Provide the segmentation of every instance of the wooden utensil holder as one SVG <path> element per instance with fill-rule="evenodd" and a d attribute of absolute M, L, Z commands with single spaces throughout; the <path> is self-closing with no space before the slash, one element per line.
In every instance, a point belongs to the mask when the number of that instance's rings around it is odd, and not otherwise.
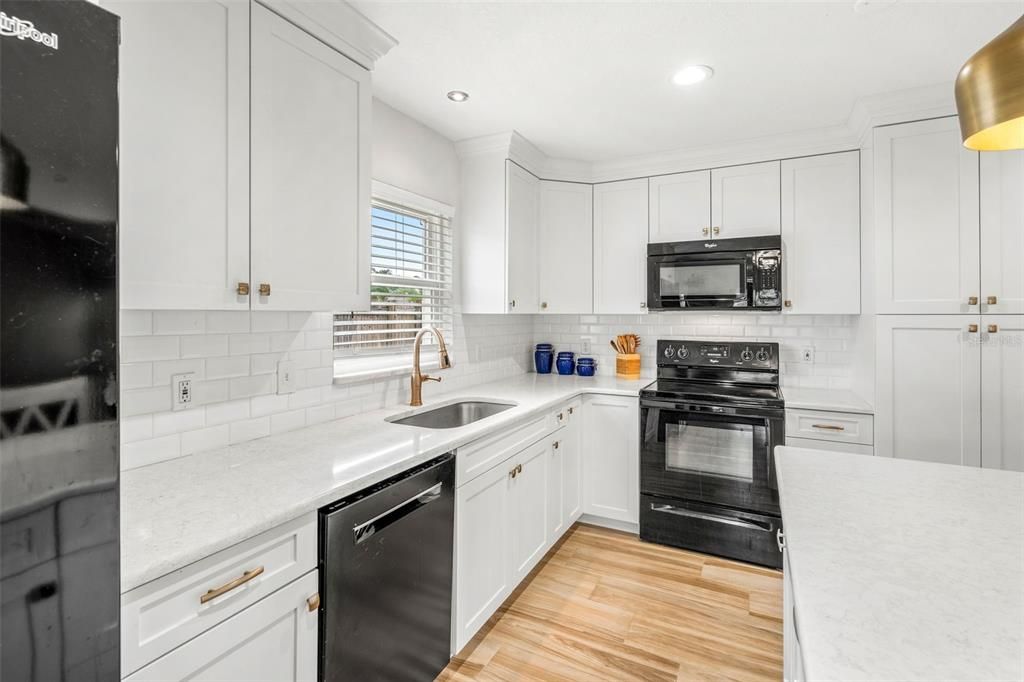
<path fill-rule="evenodd" d="M 616 359 L 616 377 L 624 379 L 639 379 L 641 370 L 641 355 L 635 354 L 617 354 Z"/>

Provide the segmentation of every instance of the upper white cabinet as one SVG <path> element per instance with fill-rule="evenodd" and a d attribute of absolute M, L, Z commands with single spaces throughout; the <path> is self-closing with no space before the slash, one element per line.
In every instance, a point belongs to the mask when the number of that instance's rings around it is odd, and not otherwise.
<path fill-rule="evenodd" d="M 650 214 L 648 239 L 651 243 L 698 240 L 711 235 L 711 170 L 703 170 L 691 172 L 651 177 L 649 181 L 649 198 Z"/>
<path fill-rule="evenodd" d="M 979 154 L 962 147 L 957 118 L 943 118 L 877 128 L 874 132 L 874 149 L 877 311 L 882 313 L 979 313 Z"/>
<path fill-rule="evenodd" d="M 984 153 L 980 155 L 981 284 L 980 289 L 980 304 L 982 312 L 996 314 L 1024 314 L 1024 151 Z"/>
<path fill-rule="evenodd" d="M 597 184 L 594 189 L 594 313 L 625 314 L 646 312 L 646 242 L 648 231 L 648 179 L 643 179 Z"/>
<path fill-rule="evenodd" d="M 588 397 L 584 407 L 584 438 L 585 466 L 583 470 L 584 512 L 588 514 L 627 523 L 638 523 L 639 507 L 639 414 L 637 397 L 595 395 Z"/>
<path fill-rule="evenodd" d="M 860 314 L 860 168 L 858 151 L 847 152 L 786 160 L 782 162 L 782 225 L 784 314 Z"/>
<path fill-rule="evenodd" d="M 711 174 L 711 237 L 734 238 L 780 234 L 780 161 L 768 162 L 712 169 Z"/>
<path fill-rule="evenodd" d="M 537 259 L 538 245 L 538 224 L 540 217 L 540 182 L 537 177 L 512 161 L 506 161 L 506 221 L 508 290 L 509 312 L 520 313 L 536 313 L 540 310 L 538 263 Z"/>
<path fill-rule="evenodd" d="M 876 318 L 877 339 L 875 446 L 877 455 L 953 464 L 976 465 L 981 463 L 981 356 L 984 332 L 980 315 L 881 315 Z"/>
<path fill-rule="evenodd" d="M 981 463 L 983 467 L 1024 471 L 1024 315 L 984 315 L 981 322 L 984 340 L 982 344 L 981 419 L 982 430 Z"/>
<path fill-rule="evenodd" d="M 119 92 L 120 112 L 119 164 L 120 168 L 120 305 L 125 308 L 248 309 L 250 298 L 236 294 L 238 283 L 249 282 L 249 3 L 245 0 L 205 0 L 189 3 L 123 0 L 101 4 L 121 17 Z"/>
<path fill-rule="evenodd" d="M 537 250 L 540 308 L 541 313 L 561 314 L 566 313 L 589 313 L 593 311 L 593 186 L 589 184 L 542 180 L 540 184 L 540 215 Z"/>
<path fill-rule="evenodd" d="M 251 270 L 254 288 L 254 308 L 273 310 L 357 310 L 369 307 L 370 73 L 337 51 L 258 4 L 252 4 L 252 22 Z"/>

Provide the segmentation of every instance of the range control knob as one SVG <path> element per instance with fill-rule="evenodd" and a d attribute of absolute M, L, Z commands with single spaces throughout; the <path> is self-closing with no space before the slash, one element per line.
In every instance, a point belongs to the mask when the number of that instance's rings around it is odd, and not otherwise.
<path fill-rule="evenodd" d="M 760 348 L 757 352 L 755 356 L 757 360 L 761 362 L 765 362 L 769 360 L 769 355 L 768 351 L 764 348 Z"/>
<path fill-rule="evenodd" d="M 677 356 L 679 359 L 683 359 L 687 358 L 689 354 L 689 349 L 685 346 L 681 346 L 677 352 Z"/>
<path fill-rule="evenodd" d="M 671 346 L 666 346 L 663 352 L 665 358 L 670 359 L 674 357 L 676 353 L 675 349 Z"/>
<path fill-rule="evenodd" d="M 744 361 L 749 361 L 753 359 L 754 355 L 752 351 L 747 346 L 740 354 L 740 359 Z"/>

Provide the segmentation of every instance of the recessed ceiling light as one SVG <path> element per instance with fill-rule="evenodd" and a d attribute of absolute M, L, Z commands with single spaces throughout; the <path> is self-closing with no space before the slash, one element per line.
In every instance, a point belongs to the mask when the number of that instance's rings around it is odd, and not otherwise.
<path fill-rule="evenodd" d="M 691 65 L 683 68 L 676 72 L 672 78 L 674 84 L 682 86 L 696 84 L 711 78 L 714 73 L 713 69 L 706 65 Z"/>
<path fill-rule="evenodd" d="M 467 101 L 469 98 L 469 94 L 464 91 L 458 90 L 448 91 L 447 95 L 448 99 L 454 102 L 459 102 L 459 103 Z"/>

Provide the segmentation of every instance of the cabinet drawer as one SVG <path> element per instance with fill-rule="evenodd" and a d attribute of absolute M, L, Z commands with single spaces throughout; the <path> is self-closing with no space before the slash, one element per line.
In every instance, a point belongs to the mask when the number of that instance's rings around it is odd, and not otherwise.
<path fill-rule="evenodd" d="M 564 409 L 542 415 L 495 435 L 485 437 L 457 449 L 456 466 L 456 487 L 462 486 L 488 470 L 556 429 L 558 424 L 565 422 L 567 413 Z M 558 414 L 563 414 L 562 420 L 558 420 Z"/>
<path fill-rule="evenodd" d="M 238 544 L 137 588 L 121 597 L 122 675 L 127 675 L 230 617 L 317 566 L 317 516 L 314 512 Z M 216 597 L 207 593 L 229 587 Z"/>
<path fill-rule="evenodd" d="M 823 411 L 786 409 L 786 438 L 806 438 L 818 440 L 873 445 L 873 416 L 866 414 L 847 413 Z"/>
<path fill-rule="evenodd" d="M 869 455 L 874 455 L 874 449 L 872 445 L 866 445 L 862 444 L 809 439 L 803 438 L 791 438 L 787 436 L 786 441 L 786 445 L 790 447 L 798 447 L 845 453 Z"/>

